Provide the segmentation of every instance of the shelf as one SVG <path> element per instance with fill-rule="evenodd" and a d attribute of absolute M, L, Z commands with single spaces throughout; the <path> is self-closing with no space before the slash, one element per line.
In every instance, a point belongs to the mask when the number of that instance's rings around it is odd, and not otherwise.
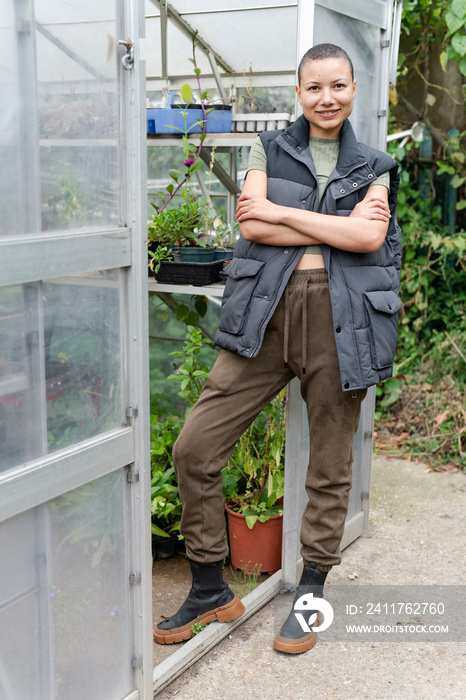
<path fill-rule="evenodd" d="M 156 282 L 153 278 L 149 278 L 148 285 L 148 290 L 151 292 L 165 292 L 194 295 L 201 295 L 213 297 L 222 297 L 224 292 L 225 284 L 224 282 L 219 282 L 209 285 L 201 286 L 197 286 L 185 284 L 166 284 Z"/>
<path fill-rule="evenodd" d="M 251 146 L 258 134 L 257 132 L 249 132 L 245 133 L 208 133 L 202 145 L 208 147 L 211 146 L 230 147 Z M 153 147 L 180 146 L 182 135 L 179 136 L 171 134 L 149 134 L 147 137 L 147 145 Z M 189 142 L 197 145 L 199 142 L 199 134 L 188 138 Z"/>
<path fill-rule="evenodd" d="M 89 138 L 40 138 L 39 143 L 40 147 L 52 147 L 56 148 L 71 147 L 118 147 L 118 140 L 113 138 L 95 138 L 97 139 Z"/>

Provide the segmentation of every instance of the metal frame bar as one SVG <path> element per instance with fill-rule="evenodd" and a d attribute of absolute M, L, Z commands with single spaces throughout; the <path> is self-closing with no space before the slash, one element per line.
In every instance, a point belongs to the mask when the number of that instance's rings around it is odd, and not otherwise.
<path fill-rule="evenodd" d="M 212 171 L 213 173 L 224 186 L 227 190 L 229 194 L 233 194 L 235 195 L 240 194 L 241 190 L 236 183 L 220 164 L 214 160 Z M 200 151 L 200 156 L 206 165 L 210 167 L 212 152 L 212 148 L 208 146 L 203 146 Z"/>
<path fill-rule="evenodd" d="M 139 476 L 138 481 L 130 485 L 131 523 L 130 571 L 141 574 L 141 584 L 131 586 L 130 597 L 133 614 L 133 656 L 137 661 L 134 670 L 136 687 L 142 698 L 150 698 L 152 691 L 152 564 L 151 541 L 151 469 L 149 443 L 150 425 L 149 392 L 149 349 L 147 271 L 147 204 L 146 109 L 146 85 L 145 64 L 141 59 L 139 38 L 144 37 L 145 29 L 143 9 L 141 0 L 129 0 L 124 5 L 124 35 L 132 38 L 134 50 L 134 65 L 132 70 L 125 70 L 120 66 L 120 78 L 124 103 L 124 130 L 125 138 L 124 161 L 127 222 L 131 228 L 130 249 L 131 266 L 125 270 L 127 304 L 122 305 L 129 311 L 125 319 L 127 346 L 125 374 L 127 378 L 127 405 L 132 415 L 130 419 L 133 431 L 134 459 L 134 470 Z"/>
<path fill-rule="evenodd" d="M 5 286 L 30 282 L 55 277 L 122 267 L 131 265 L 130 229 L 125 228 L 117 228 L 103 231 L 59 232 L 52 234 L 32 234 L 25 236 L 0 239 L 0 257 L 2 261 L 2 274 L 0 286 Z"/>
<path fill-rule="evenodd" d="M 133 463 L 135 458 L 134 433 L 133 428 L 122 428 L 77 444 L 65 450 L 61 450 L 0 474 L 0 522 L 4 521 L 91 481 Z"/>
<path fill-rule="evenodd" d="M 103 76 L 89 64 L 65 45 L 42 25 L 36 21 L 35 26 L 36 30 L 45 37 L 48 41 L 54 45 L 78 65 L 89 73 L 97 80 L 104 80 L 104 76 Z"/>
<path fill-rule="evenodd" d="M 391 37 L 390 54 L 389 77 L 390 85 L 395 86 L 396 84 L 397 70 L 397 64 L 399 48 L 401 27 L 403 8 L 403 0 L 394 0 L 394 5 L 391 9 L 391 14 L 387 23 L 388 29 L 392 25 Z"/>

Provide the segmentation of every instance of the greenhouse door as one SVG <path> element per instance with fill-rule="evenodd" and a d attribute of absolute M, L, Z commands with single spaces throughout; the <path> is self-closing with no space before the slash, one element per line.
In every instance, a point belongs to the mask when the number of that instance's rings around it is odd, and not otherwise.
<path fill-rule="evenodd" d="M 342 0 L 317 0 L 313 3 L 300 0 L 299 5 L 297 51 L 298 60 L 309 47 L 309 36 L 314 36 L 314 44 L 327 42 L 337 44 L 347 51 L 353 62 L 357 87 L 357 96 L 350 119 L 358 140 L 385 152 L 388 120 L 388 82 L 395 83 L 402 4 L 401 0 L 360 0 L 356 3 L 349 3 Z M 283 581 L 293 587 L 300 578 L 296 570 L 296 561 L 300 555 L 299 533 L 301 516 L 306 504 L 305 478 L 308 465 L 309 441 L 307 410 L 300 396 L 299 385 L 295 379 L 290 386 L 287 438 L 287 464 L 292 465 L 291 476 L 285 482 L 285 502 L 300 502 L 300 507 L 284 511 Z M 342 550 L 368 529 L 370 483 L 375 397 L 375 387 L 370 387 L 362 404 L 360 423 L 353 442 L 354 461 L 352 467 L 352 484 L 344 533 L 340 546 Z"/>
<path fill-rule="evenodd" d="M 0 79 L 0 443 L 0 700 L 124 700 L 152 697 L 150 510 L 148 436 L 147 265 L 145 246 L 145 110 L 145 77 L 140 67 L 138 37 L 142 35 L 144 18 L 138 0 L 3 0 L 0 24 L 2 52 Z"/>

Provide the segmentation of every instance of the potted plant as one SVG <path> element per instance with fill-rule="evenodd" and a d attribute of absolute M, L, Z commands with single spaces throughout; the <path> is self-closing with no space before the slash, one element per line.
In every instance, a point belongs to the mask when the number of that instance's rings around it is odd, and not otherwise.
<path fill-rule="evenodd" d="M 226 224 L 219 217 L 214 220 L 213 224 L 215 232 L 213 240 L 213 244 L 215 248 L 214 260 L 231 260 L 233 256 L 234 248 L 239 232 L 239 224 L 236 222 Z"/>
<path fill-rule="evenodd" d="M 174 260 L 175 251 L 179 254 L 182 261 L 187 261 L 188 257 L 186 253 L 196 248 L 199 257 L 191 257 L 192 262 L 209 262 L 213 260 L 215 250 L 213 245 L 208 245 L 211 241 L 207 231 L 209 227 L 209 204 L 205 197 L 196 197 L 186 188 L 181 192 L 182 202 L 170 208 L 166 208 L 156 214 L 148 227 L 149 254 L 154 264 L 163 260 Z M 154 267 L 154 271 L 158 273 L 158 268 Z"/>
<path fill-rule="evenodd" d="M 274 401 L 265 408 L 239 441 L 224 471 L 224 488 L 230 547 L 230 555 L 233 568 L 242 570 L 247 573 L 267 572 L 272 573 L 281 567 L 281 545 L 284 481 L 285 407 L 286 399 L 283 391 Z"/>

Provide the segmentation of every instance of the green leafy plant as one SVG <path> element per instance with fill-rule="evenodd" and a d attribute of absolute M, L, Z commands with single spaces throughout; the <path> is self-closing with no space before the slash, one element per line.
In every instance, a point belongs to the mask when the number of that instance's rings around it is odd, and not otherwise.
<path fill-rule="evenodd" d="M 228 506 L 245 516 L 248 527 L 252 529 L 257 521 L 265 522 L 274 515 L 283 514 L 283 508 L 280 502 L 284 492 L 284 460 L 286 400 L 284 389 L 260 414 L 240 439 L 228 463 L 224 469 L 224 494 Z"/>
<path fill-rule="evenodd" d="M 164 416 L 164 409 L 159 406 L 158 411 L 151 416 L 151 429 L 150 444 L 152 472 L 151 483 L 152 534 L 168 537 L 170 533 L 179 531 L 181 515 L 181 504 L 175 471 L 172 459 L 172 449 L 184 423 L 184 418 L 198 398 L 210 369 L 199 361 L 199 355 L 203 347 L 212 344 L 210 340 L 203 337 L 201 329 L 188 325 L 187 332 L 182 351 L 178 351 L 170 354 L 184 359 L 179 366 L 174 365 L 174 372 L 167 379 L 177 382 L 179 387 L 178 395 L 186 401 L 187 406 L 184 417 L 173 411 Z"/>
<path fill-rule="evenodd" d="M 253 573 L 246 574 L 241 570 L 235 571 L 230 564 L 230 569 L 234 582 L 230 584 L 230 587 L 239 598 L 243 598 L 250 593 L 256 588 L 261 566 L 253 567 Z M 247 570 L 250 571 L 250 566 L 251 562 L 248 562 Z"/>
<path fill-rule="evenodd" d="M 169 537 L 170 533 L 179 531 L 181 515 L 181 502 L 179 497 L 175 474 L 173 466 L 163 471 L 153 464 L 152 470 L 151 487 L 151 514 L 156 519 L 152 523 L 152 533 L 164 537 Z"/>
<path fill-rule="evenodd" d="M 202 349 L 206 345 L 212 345 L 212 341 L 203 337 L 201 330 L 188 324 L 186 338 L 182 351 L 176 351 L 169 354 L 173 356 L 183 357 L 184 361 L 179 366 L 174 363 L 174 372 L 166 379 L 179 383 L 179 388 L 178 395 L 188 403 L 187 414 L 198 398 L 209 373 L 210 368 L 200 362 L 199 355 Z"/>
<path fill-rule="evenodd" d="M 458 467 L 465 466 L 466 407 L 464 398 L 466 385 L 466 288 L 464 284 L 466 240 L 466 232 L 459 230 L 453 233 L 443 224 L 440 208 L 422 193 L 422 188 L 410 171 L 411 147 L 402 150 L 399 146 L 392 152 L 406 166 L 401 175 L 397 215 L 403 231 L 403 259 L 401 269 L 400 295 L 405 305 L 399 315 L 399 338 L 393 377 L 377 387 L 376 428 L 388 428 L 392 435 L 385 449 L 394 453 L 421 457 L 436 466 L 450 464 Z M 376 439 L 376 449 L 384 442 Z"/>
<path fill-rule="evenodd" d="M 191 627 L 192 632 L 196 635 L 200 633 L 204 628 L 205 630 L 206 625 L 203 625 L 201 621 L 197 621 L 192 624 Z"/>
<path fill-rule="evenodd" d="M 216 247 L 225 250 L 232 246 L 234 246 L 237 240 L 239 233 L 239 224 L 236 222 L 226 224 L 218 217 L 213 223 L 215 232 L 214 234 L 213 243 Z"/>

